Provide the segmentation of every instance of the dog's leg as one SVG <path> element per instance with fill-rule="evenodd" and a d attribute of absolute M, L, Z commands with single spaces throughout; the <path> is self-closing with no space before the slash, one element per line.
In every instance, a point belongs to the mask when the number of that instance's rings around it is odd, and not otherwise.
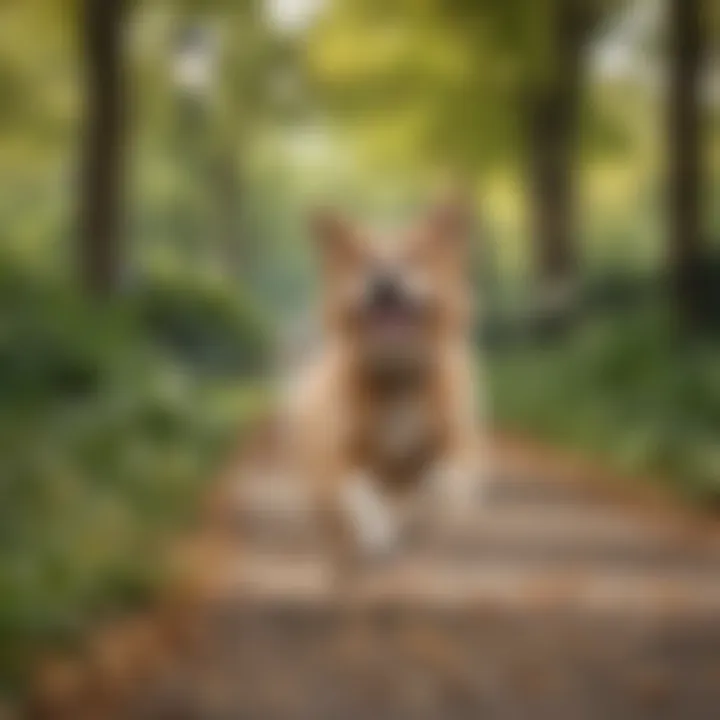
<path fill-rule="evenodd" d="M 392 505 L 375 485 L 367 472 L 355 471 L 342 486 L 340 499 L 344 513 L 358 548 L 365 556 L 376 557 L 388 555 L 396 546 L 399 535 L 399 524 Z"/>
<path fill-rule="evenodd" d="M 470 449 L 450 453 L 441 460 L 433 470 L 432 477 L 433 487 L 441 502 L 441 506 L 449 517 L 456 520 L 461 520 L 469 515 L 477 506 L 477 502 L 480 496 L 481 482 L 479 475 L 479 466 L 476 460 L 476 454 Z"/>
<path fill-rule="evenodd" d="M 477 504 L 483 482 L 477 388 L 476 376 L 478 372 L 470 354 L 462 346 L 447 349 L 442 367 L 441 384 L 442 411 L 446 419 L 448 442 L 432 474 L 432 485 L 438 493 L 445 518 L 453 525 L 462 525 L 470 519 Z"/>

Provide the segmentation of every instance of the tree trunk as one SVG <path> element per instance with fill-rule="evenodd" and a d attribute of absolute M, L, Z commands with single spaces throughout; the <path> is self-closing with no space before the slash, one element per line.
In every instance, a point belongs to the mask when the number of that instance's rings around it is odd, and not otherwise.
<path fill-rule="evenodd" d="M 576 265 L 574 241 L 574 191 L 572 175 L 572 154 L 574 147 L 574 114 L 573 101 L 565 87 L 552 87 L 542 93 L 532 101 L 529 120 L 531 221 L 533 226 L 535 261 L 541 284 L 551 285 L 573 279 Z"/>
<path fill-rule="evenodd" d="M 707 282 L 703 259 L 701 212 L 700 101 L 700 75 L 702 60 L 702 50 L 699 0 L 670 0 L 669 24 L 671 61 L 668 117 L 669 167 L 668 198 L 669 220 L 669 258 L 672 281 L 677 306 L 685 322 L 694 324 L 701 319 Z"/>
<path fill-rule="evenodd" d="M 83 65 L 85 85 L 85 121 L 80 189 L 80 274 L 84 289 L 96 296 L 108 296 L 118 288 L 121 270 L 122 180 L 122 166 L 124 151 L 124 114 L 123 49 L 124 23 L 128 0 L 83 0 L 82 13 Z"/>
<path fill-rule="evenodd" d="M 542 310 L 550 314 L 566 311 L 572 302 L 577 270 L 576 240 L 575 163 L 577 148 L 579 101 L 584 56 L 583 47 L 591 26 L 591 18 L 575 0 L 557 0 L 553 45 L 554 57 L 545 81 L 531 93 L 527 104 L 528 180 L 534 255 Z"/>

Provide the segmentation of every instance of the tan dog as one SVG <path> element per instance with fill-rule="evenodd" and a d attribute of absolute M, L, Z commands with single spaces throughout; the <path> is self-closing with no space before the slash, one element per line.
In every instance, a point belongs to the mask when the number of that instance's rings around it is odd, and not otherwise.
<path fill-rule="evenodd" d="M 416 229 L 380 244 L 327 212 L 317 219 L 314 229 L 320 247 L 324 339 L 321 351 L 295 382 L 291 394 L 291 432 L 297 459 L 317 494 L 324 514 L 353 547 L 369 553 L 382 553 L 393 548 L 404 526 L 426 500 L 440 501 L 457 515 L 469 506 L 476 476 L 475 365 L 470 348 L 470 329 L 473 300 L 468 274 L 468 214 L 459 204 L 447 204 L 434 210 Z"/>

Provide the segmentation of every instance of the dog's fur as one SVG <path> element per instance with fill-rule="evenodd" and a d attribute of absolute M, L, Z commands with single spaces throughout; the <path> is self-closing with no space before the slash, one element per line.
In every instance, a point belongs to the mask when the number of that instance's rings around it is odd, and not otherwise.
<path fill-rule="evenodd" d="M 468 505 L 476 474 L 475 368 L 469 339 L 473 301 L 467 269 L 469 258 L 469 213 L 458 203 L 439 206 L 415 228 L 379 245 L 330 213 L 323 213 L 314 224 L 321 264 L 324 341 L 320 353 L 293 384 L 290 407 L 293 446 L 304 475 L 311 481 L 324 515 L 351 545 L 363 551 L 382 552 L 393 546 L 407 517 L 429 497 L 443 501 L 448 509 L 464 510 Z M 378 278 L 393 278 L 386 283 L 397 296 L 393 302 L 367 302 L 368 294 L 377 297 Z"/>

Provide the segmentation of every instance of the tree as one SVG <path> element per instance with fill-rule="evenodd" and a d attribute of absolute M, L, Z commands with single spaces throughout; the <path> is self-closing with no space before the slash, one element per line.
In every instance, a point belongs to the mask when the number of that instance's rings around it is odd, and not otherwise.
<path fill-rule="evenodd" d="M 521 107 L 525 117 L 527 151 L 529 199 L 534 240 L 534 253 L 541 291 L 541 299 L 552 314 L 565 312 L 575 283 L 577 266 L 576 187 L 575 175 L 578 150 L 580 101 L 584 82 L 586 46 L 601 16 L 599 5 L 578 0 L 555 0 L 548 4 L 550 51 L 546 71 L 528 87 Z"/>
<path fill-rule="evenodd" d="M 694 323 L 702 318 L 707 280 L 703 264 L 703 248 L 701 222 L 701 208 L 702 182 L 700 142 L 700 79 L 703 51 L 700 0 L 669 0 L 670 61 L 671 65 L 668 115 L 669 171 L 668 194 L 669 226 L 669 252 L 674 291 L 678 308 L 686 321 Z"/>
<path fill-rule="evenodd" d="M 391 144 L 412 143 L 407 155 L 458 160 L 468 174 L 480 175 L 495 163 L 506 165 L 520 157 L 524 163 L 531 222 L 531 243 L 542 297 L 552 306 L 567 298 L 576 276 L 576 209 L 574 176 L 578 153 L 581 100 L 588 44 L 603 18 L 615 7 L 615 0 L 511 0 L 501 3 L 479 0 L 438 0 L 420 5 L 397 0 L 377 5 L 348 0 L 335 4 L 325 20 L 325 33 L 335 36 L 337 51 L 325 59 L 326 83 L 331 99 L 341 96 L 336 105 L 353 110 L 364 130 L 373 129 L 369 117 L 379 117 L 379 132 L 393 130 L 392 118 L 409 118 L 405 129 L 389 139 Z M 367 105 L 383 111 L 368 114 Z"/>
<path fill-rule="evenodd" d="M 272 33 L 264 18 L 261 5 L 240 0 L 183 0 L 175 17 L 178 50 L 193 59 L 192 65 L 204 64 L 203 77 L 175 88 L 179 93 L 177 134 L 180 144 L 175 154 L 177 159 L 186 159 L 180 172 L 188 177 L 187 190 L 197 198 L 204 211 L 199 215 L 188 206 L 185 215 L 195 215 L 195 230 L 190 233 L 195 239 L 198 256 L 210 261 L 210 266 L 223 268 L 229 279 L 251 281 L 258 239 L 250 221 L 249 195 L 253 161 L 258 138 L 279 120 L 279 114 L 271 100 L 273 81 L 285 65 L 292 65 L 291 58 L 285 58 L 288 43 Z"/>
<path fill-rule="evenodd" d="M 125 23 L 129 0 L 83 0 L 81 33 L 83 44 L 83 60 L 85 103 L 85 117 L 80 184 L 80 242 L 79 255 L 81 279 L 85 290 L 96 296 L 108 296 L 118 288 L 121 270 L 122 230 L 122 188 L 125 129 L 124 59 L 123 46 Z"/>

